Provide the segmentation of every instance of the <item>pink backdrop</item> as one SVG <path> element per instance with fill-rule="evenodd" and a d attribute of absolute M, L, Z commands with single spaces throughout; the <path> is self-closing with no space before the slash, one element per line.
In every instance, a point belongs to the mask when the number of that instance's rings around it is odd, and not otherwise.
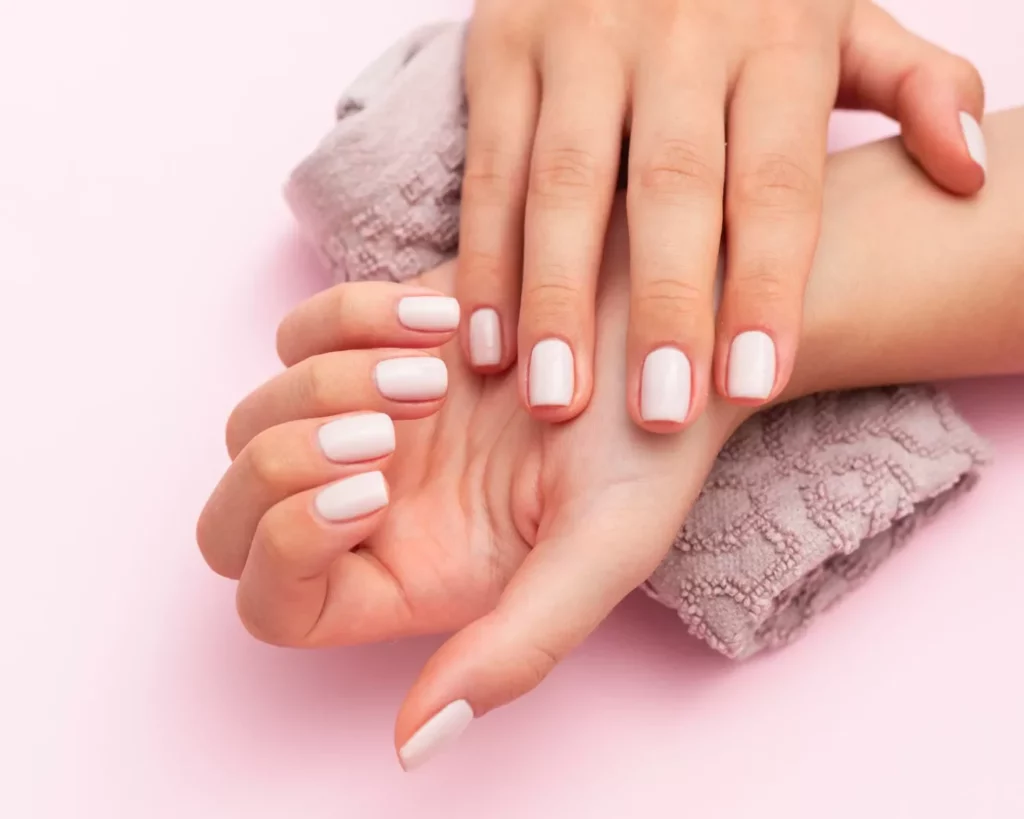
<path fill-rule="evenodd" d="M 550 817 L 698 816 L 703 817 L 1024 816 L 1021 629 L 1024 558 L 1020 535 L 1024 478 L 1024 380 L 957 385 L 955 391 L 970 419 L 994 441 L 999 460 L 976 492 L 923 534 L 872 582 L 789 650 L 742 666 L 729 665 L 687 639 L 671 615 L 643 599 L 631 599 L 535 695 L 474 725 L 456 750 L 414 775 L 402 775 L 391 753 L 392 719 L 404 689 L 436 640 L 312 654 L 269 649 L 249 639 L 234 618 L 232 585 L 207 572 L 193 543 L 193 519 L 225 463 L 221 426 L 234 401 L 276 369 L 272 333 L 280 316 L 324 281 L 311 255 L 296 238 L 278 193 L 284 174 L 329 124 L 333 99 L 347 80 L 393 38 L 419 21 L 467 11 L 468 1 L 182 0 L 171 2 L 41 0 L 5 6 L 0 38 L 0 338 L 3 366 L 0 484 L 3 514 L 0 676 L 0 816 L 125 818 Z M 991 108 L 1024 103 L 1024 11 L 1017 0 L 901 0 L 890 5 L 911 24 L 976 61 L 989 84 Z M 887 130 L 883 122 L 845 118 L 834 129 L 837 145 Z"/>

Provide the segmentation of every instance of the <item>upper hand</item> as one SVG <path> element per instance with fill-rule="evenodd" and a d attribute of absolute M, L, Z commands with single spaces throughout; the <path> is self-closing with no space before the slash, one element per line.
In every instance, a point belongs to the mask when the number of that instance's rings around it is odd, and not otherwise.
<path fill-rule="evenodd" d="M 457 292 L 468 318 L 461 333 L 465 357 L 479 373 L 504 372 L 519 356 L 519 397 L 536 419 L 557 421 L 576 417 L 591 400 L 594 382 L 594 303 L 600 254 L 616 182 L 624 133 L 628 133 L 628 218 L 633 250 L 625 400 L 633 421 L 652 432 L 676 431 L 703 412 L 711 387 L 734 402 L 759 405 L 776 397 L 785 388 L 794 364 L 805 286 L 818 238 L 828 121 L 833 106 L 875 109 L 901 121 L 905 146 L 934 180 L 958 195 L 975 193 L 984 182 L 984 146 L 976 123 L 984 108 L 981 82 L 972 65 L 915 36 L 867 0 L 478 0 L 467 43 L 466 84 L 469 118 Z M 724 288 L 716 325 L 713 291 L 724 217 L 728 229 Z"/>

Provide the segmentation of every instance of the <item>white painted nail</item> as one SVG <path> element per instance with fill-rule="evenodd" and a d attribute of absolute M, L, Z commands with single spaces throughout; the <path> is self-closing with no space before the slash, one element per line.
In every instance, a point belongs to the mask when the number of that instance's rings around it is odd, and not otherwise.
<path fill-rule="evenodd" d="M 502 354 L 502 344 L 500 322 L 497 312 L 490 308 L 482 308 L 474 311 L 470 319 L 470 327 L 469 331 L 471 363 L 475 366 L 494 366 L 500 362 Z"/>
<path fill-rule="evenodd" d="M 318 439 L 322 450 L 329 460 L 342 463 L 354 463 L 379 458 L 392 453 L 395 447 L 395 429 L 391 418 L 382 413 L 362 413 L 336 419 L 320 427 L 318 431 Z"/>
<path fill-rule="evenodd" d="M 447 369 L 443 360 L 429 356 L 417 356 L 419 357 L 393 358 L 380 361 L 375 368 L 375 382 L 380 393 L 387 398 L 398 401 L 421 401 L 438 399 L 445 395 L 447 388 Z"/>
<path fill-rule="evenodd" d="M 401 324 L 408 329 L 423 331 L 451 331 L 457 329 L 460 317 L 460 309 L 458 301 L 454 298 L 438 296 L 415 296 L 402 298 L 398 304 L 398 317 Z"/>
<path fill-rule="evenodd" d="M 433 757 L 436 753 L 459 737 L 475 717 L 471 707 L 466 700 L 458 700 L 448 705 L 425 723 L 399 750 L 399 755 L 403 768 L 408 771 L 420 766 Z"/>
<path fill-rule="evenodd" d="M 673 347 L 661 347 L 649 353 L 644 362 L 641 383 L 640 404 L 641 416 L 644 421 L 656 421 L 683 422 L 688 415 L 691 395 L 691 366 L 688 358 L 682 351 Z"/>
<path fill-rule="evenodd" d="M 572 351 L 568 344 L 560 339 L 551 338 L 538 342 L 532 350 L 530 364 L 528 389 L 530 405 L 534 407 L 549 406 L 566 406 L 571 403 L 574 390 L 574 363 Z"/>
<path fill-rule="evenodd" d="M 734 338 L 730 350 L 727 375 L 727 390 L 730 397 L 750 399 L 767 399 L 773 390 L 776 368 L 776 353 L 774 344 L 770 336 L 761 331 L 748 331 L 739 334 Z"/>
<path fill-rule="evenodd" d="M 388 502 L 388 495 L 386 483 L 381 472 L 375 471 L 351 476 L 336 482 L 323 489 L 316 497 L 314 502 L 317 512 L 328 521 L 345 521 L 359 518 L 386 506 Z"/>
<path fill-rule="evenodd" d="M 983 132 L 978 122 L 969 113 L 961 112 L 959 116 L 962 130 L 968 152 L 971 157 L 983 170 L 987 172 L 987 150 Z"/>

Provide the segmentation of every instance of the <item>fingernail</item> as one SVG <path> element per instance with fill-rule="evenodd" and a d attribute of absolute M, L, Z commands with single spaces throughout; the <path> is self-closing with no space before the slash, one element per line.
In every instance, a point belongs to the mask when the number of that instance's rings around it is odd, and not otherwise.
<path fill-rule="evenodd" d="M 447 389 L 447 367 L 441 359 L 428 356 L 393 358 L 380 361 L 375 368 L 375 381 L 378 389 L 384 397 L 398 401 L 417 401 L 434 400 L 444 396 Z"/>
<path fill-rule="evenodd" d="M 336 522 L 357 519 L 388 505 L 388 496 L 386 483 L 381 472 L 375 471 L 351 476 L 326 487 L 317 495 L 314 502 L 317 512 L 325 519 Z"/>
<path fill-rule="evenodd" d="M 436 753 L 459 737 L 475 717 L 471 707 L 466 700 L 458 700 L 445 707 L 423 725 L 399 750 L 399 757 L 404 770 L 409 771 L 420 766 L 433 757 Z"/>
<path fill-rule="evenodd" d="M 398 304 L 398 317 L 401 324 L 408 329 L 424 331 L 451 331 L 457 329 L 460 317 L 459 302 L 454 298 L 439 296 L 416 296 L 402 298 Z"/>
<path fill-rule="evenodd" d="M 683 352 L 673 347 L 663 347 L 650 352 L 644 362 L 642 373 L 641 390 L 641 416 L 644 421 L 658 421 L 683 422 L 688 415 L 691 395 L 691 368 L 689 360 Z"/>
<path fill-rule="evenodd" d="M 475 366 L 494 366 L 500 362 L 502 353 L 500 322 L 497 312 L 490 308 L 482 308 L 474 311 L 470 319 L 470 330 L 469 334 L 471 363 Z"/>
<path fill-rule="evenodd" d="M 727 377 L 727 390 L 730 397 L 750 399 L 765 399 L 769 397 L 774 385 L 776 366 L 776 356 L 775 347 L 771 337 L 761 331 L 748 331 L 739 334 L 734 338 L 730 350 Z"/>
<path fill-rule="evenodd" d="M 967 149 L 970 156 L 983 170 L 987 172 L 987 150 L 983 132 L 977 120 L 967 112 L 961 112 L 959 116 L 962 130 Z"/>
<path fill-rule="evenodd" d="M 537 343 L 531 352 L 528 389 L 530 405 L 534 407 L 549 406 L 566 406 L 571 403 L 574 389 L 574 364 L 572 351 L 567 343 L 559 339 L 546 339 Z"/>
<path fill-rule="evenodd" d="M 361 413 L 361 414 L 340 418 L 321 426 L 318 432 L 318 438 L 321 449 L 329 460 L 342 463 L 356 463 L 382 457 L 393 452 L 395 447 L 395 429 L 391 418 L 382 413 Z"/>

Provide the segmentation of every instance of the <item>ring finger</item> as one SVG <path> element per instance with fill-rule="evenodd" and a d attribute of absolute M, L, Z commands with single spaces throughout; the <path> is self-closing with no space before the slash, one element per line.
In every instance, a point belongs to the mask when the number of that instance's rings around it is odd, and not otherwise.
<path fill-rule="evenodd" d="M 325 353 L 311 357 L 290 368 L 260 387 L 237 406 L 229 419 L 227 433 L 230 454 L 234 457 L 259 433 L 275 425 L 302 418 L 319 418 L 359 410 L 382 412 L 397 420 L 419 419 L 434 414 L 447 394 L 448 372 L 444 361 L 425 352 L 416 350 L 374 349 Z"/>

